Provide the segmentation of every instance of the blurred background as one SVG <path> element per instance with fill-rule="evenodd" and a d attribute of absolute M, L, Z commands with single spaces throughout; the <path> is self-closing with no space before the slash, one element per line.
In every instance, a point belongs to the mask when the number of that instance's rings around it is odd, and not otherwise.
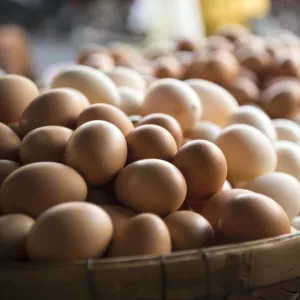
<path fill-rule="evenodd" d="M 0 67 L 7 72 L 22 74 L 32 78 L 57 63 L 71 63 L 82 45 L 89 43 L 107 44 L 117 41 L 129 43 L 140 49 L 146 48 L 153 44 L 170 39 L 187 38 L 195 38 L 200 39 L 205 36 L 213 35 L 220 27 L 226 24 L 239 24 L 245 26 L 257 34 L 264 35 L 279 29 L 289 30 L 296 34 L 300 34 L 300 1 L 294 0 L 0 0 Z"/>

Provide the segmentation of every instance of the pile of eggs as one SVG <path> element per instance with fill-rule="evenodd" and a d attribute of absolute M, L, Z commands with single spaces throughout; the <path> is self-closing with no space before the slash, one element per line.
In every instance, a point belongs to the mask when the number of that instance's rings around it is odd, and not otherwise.
<path fill-rule="evenodd" d="M 283 53 L 294 50 L 300 43 L 291 46 L 278 39 L 262 39 L 230 29 L 199 44 L 186 40 L 178 42 L 176 49 L 165 47 L 142 56 L 127 45 L 117 44 L 108 48 L 91 44 L 80 52 L 76 64 L 60 71 L 51 80 L 50 85 L 40 91 L 30 79 L 16 75 L 0 75 L 0 260 L 63 261 L 71 261 L 92 258 L 129 256 L 155 254 L 164 255 L 175 251 L 275 237 L 300 230 L 300 127 L 296 120 L 300 89 L 295 65 L 283 64 L 270 72 L 271 58 L 278 62 L 280 55 L 275 50 L 281 46 Z"/>

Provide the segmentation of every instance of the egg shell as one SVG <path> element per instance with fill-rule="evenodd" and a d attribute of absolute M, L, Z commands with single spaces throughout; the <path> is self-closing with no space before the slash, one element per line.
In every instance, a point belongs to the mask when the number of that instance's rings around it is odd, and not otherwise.
<path fill-rule="evenodd" d="M 183 133 L 180 125 L 176 119 L 169 115 L 162 113 L 154 113 L 143 117 L 141 120 L 139 120 L 136 126 L 138 127 L 139 126 L 149 124 L 157 125 L 162 127 L 170 132 L 175 140 L 178 147 L 182 145 L 183 139 Z"/>
<path fill-rule="evenodd" d="M 143 93 L 135 89 L 126 87 L 121 87 L 120 89 L 119 87 L 120 99 L 120 103 L 119 107 L 125 114 L 129 116 L 132 115 L 139 115 L 141 112 L 141 108 L 143 101 L 144 97 Z"/>
<path fill-rule="evenodd" d="M 89 43 L 84 45 L 80 48 L 78 52 L 78 55 L 76 59 L 77 63 L 81 64 L 83 61 L 91 55 L 96 54 L 104 54 L 108 55 L 109 53 L 110 52 L 108 48 L 104 47 L 103 45 L 99 45 L 94 43 Z"/>
<path fill-rule="evenodd" d="M 167 227 L 162 219 L 157 216 L 153 214 L 148 213 L 144 213 L 130 219 L 124 226 L 118 237 L 115 241 L 111 249 L 110 256 L 125 256 L 148 255 L 163 255 L 171 253 L 171 239 L 170 234 Z"/>
<path fill-rule="evenodd" d="M 7 160 L 0 160 L 0 187 L 1 187 L 4 181 L 8 176 L 9 175 L 14 171 L 21 167 L 21 166 L 18 162 Z"/>
<path fill-rule="evenodd" d="M 107 76 L 103 73 L 90 67 L 78 65 L 79 66 L 74 66 L 64 69 L 55 76 L 52 80 L 51 84 L 51 88 L 73 88 L 79 91 L 86 96 L 91 104 L 96 103 L 107 103 L 113 105 L 118 106 L 120 102 L 119 95 L 117 88 L 113 81 Z"/>
<path fill-rule="evenodd" d="M 119 87 L 128 87 L 139 90 L 139 91 L 143 92 L 146 88 L 146 84 L 144 78 L 136 71 L 130 68 L 122 67 L 120 66 L 115 68 L 111 71 L 106 73 L 107 76 Z"/>
<path fill-rule="evenodd" d="M 202 113 L 202 105 L 196 93 L 185 83 L 175 79 L 160 79 L 150 85 L 146 93 L 142 108 L 142 114 L 146 115 L 154 113 L 165 113 L 174 117 L 179 123 L 184 131 L 193 128 L 201 117 Z"/>
<path fill-rule="evenodd" d="M 103 53 L 93 53 L 95 54 L 91 54 L 81 61 L 81 64 L 87 66 L 92 67 L 92 68 L 106 72 L 108 72 L 114 69 L 115 65 L 114 61 L 110 55 Z"/>
<path fill-rule="evenodd" d="M 249 125 L 241 124 L 235 124 L 224 128 L 216 140 L 216 144 L 222 151 L 225 155 L 228 167 L 228 176 L 234 180 L 245 181 L 253 179 L 260 175 L 274 171 L 277 164 L 276 150 L 270 140 L 259 130 Z"/>
<path fill-rule="evenodd" d="M 178 60 L 175 57 L 171 56 L 167 56 L 163 57 L 160 57 L 153 62 L 154 64 L 154 75 L 158 78 L 172 78 L 179 79 L 182 77 L 183 71 L 182 67 Z"/>
<path fill-rule="evenodd" d="M 22 138 L 22 135 L 19 128 L 19 123 L 10 123 L 6 125 L 13 130 L 17 135 L 18 136 L 21 138 Z"/>
<path fill-rule="evenodd" d="M 0 88 L 1 92 L 0 99 L 0 121 L 6 124 L 15 122 L 19 122 L 21 116 L 26 107 L 39 95 L 38 87 L 29 79 L 25 77 L 17 75 L 5 75 L 0 77 Z"/>
<path fill-rule="evenodd" d="M 31 103 L 25 110 L 21 117 L 19 127 L 22 134 L 24 137 L 30 131 L 39 127 L 51 125 L 61 126 L 73 129 L 76 127 L 76 122 L 79 115 L 89 104 L 85 96 L 75 90 L 64 88 L 60 88 L 58 89 L 51 89 L 44 92 Z"/>
<path fill-rule="evenodd" d="M 174 166 L 168 162 L 157 159 L 145 159 L 133 163 L 125 167 L 119 174 L 115 182 L 115 192 L 120 202 L 125 206 L 140 212 L 148 212 L 163 216 L 179 209 L 185 199 L 187 189 L 185 179 L 179 170 Z"/>
<path fill-rule="evenodd" d="M 198 41 L 194 39 L 188 38 L 181 38 L 177 43 L 177 50 L 182 51 L 188 51 L 192 52 L 197 50 L 199 46 L 198 45 Z"/>
<path fill-rule="evenodd" d="M 23 166 L 10 174 L 3 183 L 0 192 L 0 205 L 4 213 L 24 213 L 30 216 L 35 217 L 39 216 L 45 210 L 55 205 L 66 202 L 79 201 L 84 201 L 87 195 L 87 187 L 85 182 L 81 176 L 74 170 L 64 165 L 52 162 L 40 162 Z"/>
<path fill-rule="evenodd" d="M 277 139 L 277 135 L 276 131 L 273 126 L 272 122 L 268 115 L 259 108 L 252 106 L 248 105 L 244 105 L 244 106 L 239 107 L 230 117 L 227 124 L 229 125 L 238 124 L 244 124 L 249 125 L 256 128 L 266 135 L 265 136 L 269 138 L 269 140 L 274 144 Z"/>
<path fill-rule="evenodd" d="M 258 193 L 265 195 L 271 198 L 279 204 L 283 208 L 290 219 L 291 220 L 300 213 L 300 184 L 298 180 L 292 176 L 284 173 L 278 172 L 274 172 L 272 173 L 266 174 L 258 177 L 248 183 L 244 188 L 252 191 Z"/>
<path fill-rule="evenodd" d="M 208 220 L 214 230 L 217 230 L 218 226 L 218 221 L 221 213 L 223 209 L 227 202 L 228 202 L 236 196 L 238 195 L 251 193 L 250 191 L 243 189 L 237 189 L 233 188 L 235 189 L 226 190 L 226 191 L 222 190 L 208 198 L 204 200 L 203 199 L 203 204 L 197 210 L 197 202 L 193 203 L 191 203 L 191 205 L 194 211 L 200 214 L 206 219 Z"/>
<path fill-rule="evenodd" d="M 21 214 L 8 214 L 10 215 L 0 216 L 0 245 L 1 243 L 0 252 L 0 261 L 5 260 L 25 260 L 27 256 L 26 255 L 26 239 L 29 232 L 34 224 L 34 220 L 28 216 Z"/>
<path fill-rule="evenodd" d="M 227 122 L 229 117 L 238 107 L 237 101 L 230 93 L 220 86 L 214 83 L 205 80 L 197 79 L 192 79 L 186 81 L 196 92 L 202 104 L 203 112 L 201 120 L 206 121 L 210 121 L 216 124 L 221 127 L 225 126 Z"/>
<path fill-rule="evenodd" d="M 2 123 L 0 123 L 0 137 L 1 141 L 0 146 L 0 159 L 18 161 L 20 160 L 19 155 L 19 149 L 21 142 L 20 138 L 17 135 L 13 130 L 6 125 Z"/>
<path fill-rule="evenodd" d="M 189 198 L 206 198 L 216 193 L 221 190 L 227 175 L 227 167 L 226 160 L 221 150 L 211 142 L 202 140 L 196 140 L 187 143 L 179 149 L 173 161 L 173 163 L 182 173 L 185 178 L 187 185 L 187 194 Z"/>
<path fill-rule="evenodd" d="M 169 230 L 171 237 L 172 243 L 172 247 L 173 251 L 195 249 L 199 248 L 213 245 L 215 242 L 215 235 L 213 230 L 211 226 L 207 220 L 203 217 L 195 212 L 189 211 L 178 211 L 168 215 L 164 220 Z"/>
<path fill-rule="evenodd" d="M 87 122 L 95 120 L 99 120 L 106 121 L 118 127 L 123 134 L 125 136 L 132 131 L 134 127 L 132 123 L 129 119 L 124 112 L 123 112 L 118 108 L 111 105 L 102 103 L 93 104 L 88 107 L 82 111 L 77 120 L 77 127 L 78 127 Z"/>
<path fill-rule="evenodd" d="M 82 125 L 75 130 L 69 140 L 67 145 L 65 154 L 66 164 L 78 171 L 82 175 L 89 185 L 94 186 L 105 184 L 114 178 L 120 170 L 124 167 L 127 156 L 127 146 L 125 138 L 121 131 L 114 125 L 108 122 L 96 120 L 88 122 Z"/>
<path fill-rule="evenodd" d="M 107 213 L 102 209 L 94 204 L 88 203 L 72 202 L 74 203 L 66 203 L 58 205 L 49 209 L 39 216 L 31 230 L 27 238 L 27 253 L 31 260 L 36 261 L 71 261 L 88 259 L 102 256 L 109 245 L 113 234 L 113 225 L 111 220 Z"/>
<path fill-rule="evenodd" d="M 289 174 L 300 180 L 300 145 L 294 143 L 289 141 L 279 141 L 276 143 L 277 161 L 277 165 L 276 170 L 277 172 L 281 172 Z"/>
<path fill-rule="evenodd" d="M 69 139 L 73 132 L 71 129 L 60 126 L 44 126 L 35 129 L 29 132 L 23 139 L 21 143 L 19 151 L 22 164 L 28 164 L 36 162 L 49 161 L 60 163 L 64 163 L 64 156 L 67 143 Z"/>
<path fill-rule="evenodd" d="M 209 141 L 213 143 L 215 142 L 218 136 L 221 131 L 221 127 L 209 121 L 201 121 L 197 123 L 197 124 L 193 129 L 185 132 L 184 134 L 186 138 L 193 140 L 202 139 L 200 140 L 205 140 Z"/>
<path fill-rule="evenodd" d="M 247 37 L 251 34 L 249 30 L 249 29 L 242 25 L 236 24 L 227 24 L 219 27 L 216 33 L 217 34 L 223 36 L 227 39 L 232 42 L 236 41 L 239 37 Z"/>
<path fill-rule="evenodd" d="M 175 140 L 169 131 L 162 127 L 157 125 L 145 124 L 147 125 L 138 126 L 126 136 L 127 145 L 128 147 L 128 161 L 131 162 L 149 158 L 155 158 L 170 161 L 173 159 L 177 151 L 177 146 Z"/>
<path fill-rule="evenodd" d="M 290 221 L 284 210 L 274 201 L 269 197 L 259 194 L 251 193 L 253 194 L 248 194 L 238 195 L 232 199 L 224 207 L 219 218 L 218 231 L 223 241 L 228 242 L 241 242 L 274 237 L 281 235 L 290 233 L 291 231 Z"/>
<path fill-rule="evenodd" d="M 285 140 L 293 142 L 299 142 L 300 140 L 300 126 L 296 123 L 290 120 L 284 119 L 275 119 L 272 121 L 275 129 L 277 133 L 278 140 Z"/>
<path fill-rule="evenodd" d="M 277 55 L 274 60 L 275 60 L 274 67 L 273 66 L 272 76 L 289 76 L 293 77 L 298 78 L 300 77 L 300 57 L 298 52 L 296 51 L 289 51 L 285 50 L 287 51 L 281 51 L 280 55 Z"/>

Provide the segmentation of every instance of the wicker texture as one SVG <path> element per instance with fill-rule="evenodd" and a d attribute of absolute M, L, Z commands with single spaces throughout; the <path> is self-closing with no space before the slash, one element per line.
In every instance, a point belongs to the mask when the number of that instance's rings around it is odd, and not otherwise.
<path fill-rule="evenodd" d="M 298 233 L 271 239 L 247 243 L 174 253 L 164 257 L 148 257 L 92 260 L 69 264 L 35 264 L 1 263 L 0 268 L 0 300 L 6 300 L 54 300 L 62 300 L 135 299 L 168 299 L 177 300 L 204 299 L 249 300 L 253 299 L 264 300 L 300 300 L 300 232 Z"/>

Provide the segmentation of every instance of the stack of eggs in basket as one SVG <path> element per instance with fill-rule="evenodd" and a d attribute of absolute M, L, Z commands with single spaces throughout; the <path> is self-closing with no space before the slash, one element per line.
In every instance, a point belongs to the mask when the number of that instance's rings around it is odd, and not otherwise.
<path fill-rule="evenodd" d="M 300 40 L 289 32 L 280 32 L 264 38 L 252 35 L 244 29 L 227 27 L 219 31 L 215 36 L 199 41 L 185 39 L 160 45 L 142 54 L 129 45 L 118 43 L 107 46 L 88 45 L 79 52 L 76 65 L 63 69 L 52 78 L 50 84 L 41 91 L 27 78 L 15 75 L 0 75 L 0 260 L 68 261 L 92 258 L 144 255 L 164 255 L 176 251 L 270 238 L 300 230 L 300 109 Z"/>

